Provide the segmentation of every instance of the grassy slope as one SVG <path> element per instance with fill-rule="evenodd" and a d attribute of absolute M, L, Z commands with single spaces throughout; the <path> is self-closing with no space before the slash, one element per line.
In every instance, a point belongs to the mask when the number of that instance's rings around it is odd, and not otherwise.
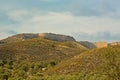
<path fill-rule="evenodd" d="M 114 46 L 105 48 L 97 49 L 96 49 L 84 52 L 85 53 L 81 53 L 81 54 L 70 59 L 62 62 L 47 72 L 49 73 L 64 74 L 70 74 L 79 73 L 83 71 L 86 72 L 94 72 L 102 74 L 111 75 L 111 76 L 114 75 L 118 75 L 119 72 L 120 74 L 120 46 Z"/>
<path fill-rule="evenodd" d="M 34 39 L 31 39 L 23 41 L 14 42 L 14 43 L 1 44 L 0 47 L 0 59 L 4 59 L 4 60 L 8 59 L 19 60 L 36 61 L 40 61 L 49 60 L 53 59 L 58 60 L 66 59 L 78 54 L 79 54 L 84 51 L 88 49 L 82 46 L 76 42 L 57 42 L 49 40 L 37 38 Z"/>
<path fill-rule="evenodd" d="M 1 62 L 0 63 L 0 79 L 4 78 L 5 79 L 6 74 L 10 80 L 15 80 L 19 79 L 24 80 L 22 79 L 29 80 L 119 80 L 120 78 L 120 46 L 113 46 L 105 48 L 89 50 L 79 44 L 80 43 L 74 42 L 58 42 L 42 39 L 37 38 L 35 39 L 31 39 L 29 40 L 12 43 L 4 44 L 0 45 L 0 59 L 4 60 L 7 59 L 14 59 L 19 61 L 17 62 L 18 61 L 13 62 L 9 61 L 7 63 L 3 61 Z M 51 62 L 50 60 L 63 60 L 63 61 L 57 64 L 53 64 L 56 62 Z M 46 63 L 44 62 L 42 63 L 38 61 L 44 61 L 49 59 L 50 62 L 47 61 Z M 42 68 L 46 68 L 45 67 L 49 70 L 42 71 Z M 46 76 L 46 74 L 48 74 L 51 76 Z M 35 62 L 30 62 L 30 61 L 34 61 Z M 87 52 L 82 52 L 85 51 Z M 47 66 L 46 64 L 47 62 Z"/>

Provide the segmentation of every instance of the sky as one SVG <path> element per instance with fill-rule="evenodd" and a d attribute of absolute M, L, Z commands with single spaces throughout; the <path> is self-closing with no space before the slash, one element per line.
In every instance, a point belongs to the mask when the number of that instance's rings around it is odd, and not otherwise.
<path fill-rule="evenodd" d="M 120 0 L 0 0 L 0 39 L 3 39 L 9 36 L 22 33 L 46 33 L 46 32 L 50 33 L 63 34 L 73 36 L 76 40 L 81 41 L 119 41 L 120 39 Z"/>

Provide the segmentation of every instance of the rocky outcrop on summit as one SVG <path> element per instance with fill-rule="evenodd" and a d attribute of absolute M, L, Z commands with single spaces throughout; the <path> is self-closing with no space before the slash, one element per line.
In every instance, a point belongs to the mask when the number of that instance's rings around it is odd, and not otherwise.
<path fill-rule="evenodd" d="M 57 34 L 49 33 L 41 33 L 37 35 L 40 35 L 38 36 L 42 38 L 51 40 L 56 41 L 63 42 L 70 41 L 74 41 L 76 40 L 72 37 L 64 35 Z"/>

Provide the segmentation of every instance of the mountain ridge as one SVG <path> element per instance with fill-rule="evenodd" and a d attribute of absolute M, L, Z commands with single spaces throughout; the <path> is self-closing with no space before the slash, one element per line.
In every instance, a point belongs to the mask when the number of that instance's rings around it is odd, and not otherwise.
<path fill-rule="evenodd" d="M 55 41 L 62 42 L 73 41 L 78 42 L 85 47 L 91 49 L 97 48 L 101 48 L 115 45 L 120 45 L 120 41 L 116 42 L 113 42 L 109 43 L 105 41 L 94 42 L 84 41 L 76 41 L 73 37 L 65 35 L 60 34 L 48 33 L 24 33 L 20 34 L 14 35 L 4 39 L 0 40 L 0 44 L 8 43 L 22 41 L 30 39 L 39 38 L 41 38 Z"/>
<path fill-rule="evenodd" d="M 59 34 L 49 33 L 24 33 L 20 34 L 14 35 L 4 39 L 0 40 L 1 45 L 3 43 L 9 43 L 14 42 L 28 40 L 26 39 L 40 38 L 51 40 L 61 42 L 71 41 L 75 41 L 75 39 L 73 37 Z"/>

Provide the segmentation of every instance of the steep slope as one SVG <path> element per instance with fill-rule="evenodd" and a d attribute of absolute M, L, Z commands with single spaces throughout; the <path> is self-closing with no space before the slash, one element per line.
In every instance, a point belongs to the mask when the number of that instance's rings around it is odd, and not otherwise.
<path fill-rule="evenodd" d="M 86 75 L 92 72 L 92 75 L 90 76 L 94 76 L 96 75 L 105 77 L 105 76 L 113 78 L 110 80 L 120 80 L 115 78 L 120 78 L 119 75 L 120 77 L 119 73 L 120 75 L 120 46 L 111 46 L 111 47 L 96 49 L 84 52 L 85 53 L 81 53 L 81 54 L 70 59 L 62 62 L 55 67 L 48 71 L 49 74 L 53 73 L 60 74 L 69 74 L 78 73 L 85 72 Z"/>
<path fill-rule="evenodd" d="M 82 52 L 87 50 L 87 48 L 83 47 L 83 46 L 76 42 L 58 42 L 45 39 L 37 38 L 33 38 L 35 39 L 29 39 L 24 41 L 20 41 L 12 43 L 2 44 L 0 46 L 0 59 L 7 60 L 5 59 L 20 60 L 35 61 L 53 60 L 60 60 L 69 58 L 75 55 L 77 55 L 81 53 Z"/>

